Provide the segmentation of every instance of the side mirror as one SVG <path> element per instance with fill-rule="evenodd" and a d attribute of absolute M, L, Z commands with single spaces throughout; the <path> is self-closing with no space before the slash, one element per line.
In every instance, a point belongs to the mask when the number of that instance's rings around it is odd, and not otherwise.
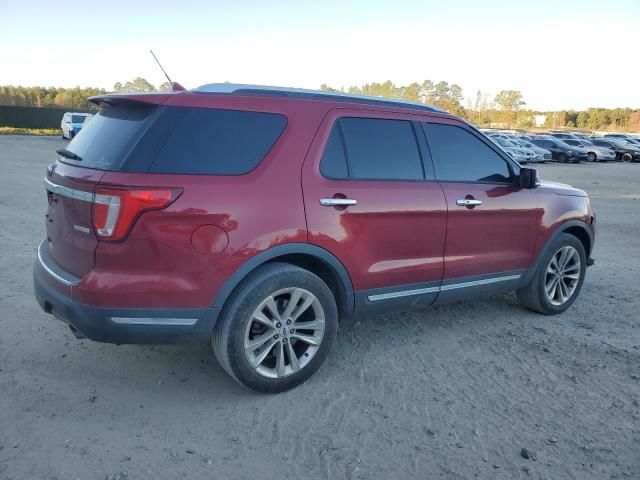
<path fill-rule="evenodd" d="M 528 168 L 522 167 L 520 171 L 518 179 L 519 186 L 522 188 L 529 189 L 535 188 L 537 183 L 537 170 L 532 168 Z"/>

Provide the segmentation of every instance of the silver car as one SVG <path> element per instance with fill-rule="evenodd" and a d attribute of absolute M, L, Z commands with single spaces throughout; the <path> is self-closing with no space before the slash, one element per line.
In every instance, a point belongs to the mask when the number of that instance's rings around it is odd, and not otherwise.
<path fill-rule="evenodd" d="M 500 137 L 495 136 L 489 137 L 503 150 L 507 153 L 513 158 L 520 163 L 526 163 L 533 160 L 534 155 L 533 151 L 527 151 L 527 149 L 518 146 L 510 140 Z"/>
<path fill-rule="evenodd" d="M 511 140 L 512 142 L 517 144 L 517 145 L 534 152 L 535 156 L 532 161 L 540 163 L 547 161 L 551 161 L 552 155 L 550 151 L 540 147 L 526 140 L 522 139 L 514 139 L 516 140 Z"/>
<path fill-rule="evenodd" d="M 616 154 L 615 150 L 593 144 L 590 140 L 580 139 L 581 140 L 567 139 L 563 139 L 564 142 L 574 147 L 583 151 L 587 154 L 587 160 L 591 162 L 600 161 L 614 161 L 616 158 Z"/>

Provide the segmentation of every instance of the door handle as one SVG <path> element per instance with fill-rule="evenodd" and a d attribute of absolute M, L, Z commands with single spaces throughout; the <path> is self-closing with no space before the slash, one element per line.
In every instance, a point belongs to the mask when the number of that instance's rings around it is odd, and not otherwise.
<path fill-rule="evenodd" d="M 464 206 L 466 207 L 479 205 L 483 204 L 481 200 L 473 199 L 459 199 L 455 201 L 458 206 Z"/>
<path fill-rule="evenodd" d="M 353 199 L 345 198 L 321 198 L 319 203 L 323 206 L 335 207 L 338 206 L 351 206 L 357 204 L 357 200 Z"/>

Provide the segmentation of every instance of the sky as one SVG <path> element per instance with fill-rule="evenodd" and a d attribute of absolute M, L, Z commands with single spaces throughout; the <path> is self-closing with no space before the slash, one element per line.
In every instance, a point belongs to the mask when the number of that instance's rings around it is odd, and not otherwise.
<path fill-rule="evenodd" d="M 473 97 L 479 89 L 492 95 L 503 89 L 521 90 L 528 107 L 540 111 L 600 107 L 640 107 L 640 0 L 510 0 L 410 0 L 378 1 L 318 0 L 314 1 L 236 0 L 124 1 L 94 2 L 90 0 L 70 2 L 0 0 L 0 85 L 81 87 L 92 86 L 112 89 L 115 82 L 124 82 L 140 76 L 157 85 L 166 80 L 148 52 L 152 48 L 172 78 L 189 89 L 205 83 L 225 82 L 316 88 L 324 83 L 338 88 L 390 80 L 401 86 L 427 79 L 459 84 L 467 97 Z"/>

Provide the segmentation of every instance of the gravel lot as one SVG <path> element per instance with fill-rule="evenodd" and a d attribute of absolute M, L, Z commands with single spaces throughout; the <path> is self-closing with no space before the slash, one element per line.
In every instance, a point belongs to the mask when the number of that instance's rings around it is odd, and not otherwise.
<path fill-rule="evenodd" d="M 331 358 L 311 380 L 291 392 L 275 396 L 258 395 L 242 389 L 223 373 L 208 347 L 115 346 L 76 340 L 64 325 L 41 311 L 33 298 L 31 272 L 37 244 L 44 235 L 45 193 L 41 183 L 47 166 L 63 142 L 59 138 L 0 136 L 0 443 L 0 479 L 210 478 L 221 479 L 303 478 L 583 479 L 640 478 L 640 253 L 640 164 L 539 165 L 540 176 L 589 190 L 599 220 L 595 267 L 590 268 L 580 298 L 566 314 L 548 318 L 520 309 L 513 293 L 411 313 L 343 323 Z M 523 459 L 523 447 L 532 454 Z"/>

